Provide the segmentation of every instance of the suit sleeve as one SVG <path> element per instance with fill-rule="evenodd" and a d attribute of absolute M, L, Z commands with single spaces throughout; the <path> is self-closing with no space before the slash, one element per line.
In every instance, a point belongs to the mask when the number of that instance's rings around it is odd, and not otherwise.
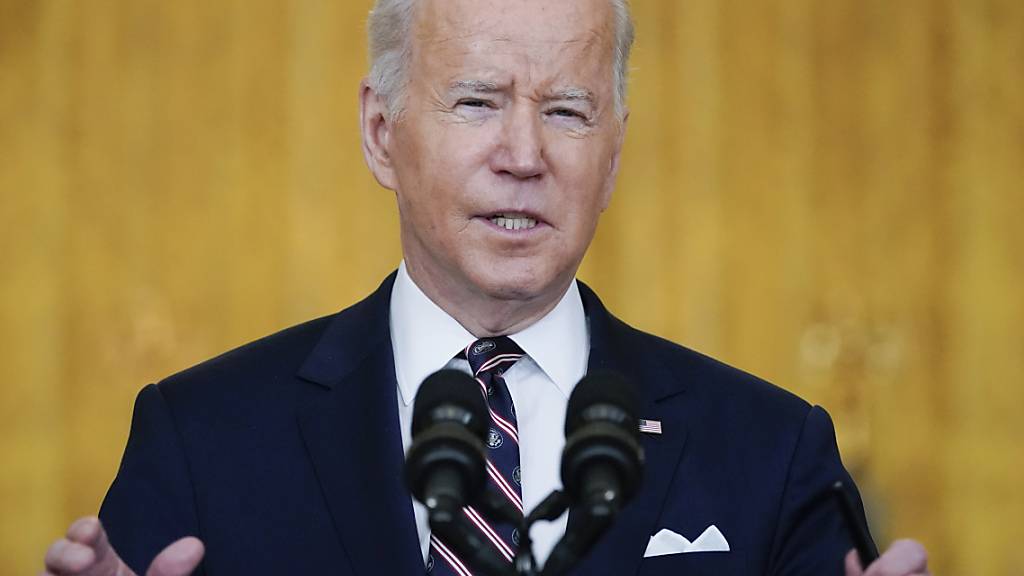
<path fill-rule="evenodd" d="M 832 421 L 825 410 L 815 405 L 808 413 L 790 465 L 775 534 L 768 573 L 775 576 L 820 575 L 844 575 L 844 557 L 853 546 L 853 540 L 847 531 L 838 505 L 829 492 L 831 485 L 840 480 L 848 487 L 854 500 L 860 521 L 866 525 L 861 498 L 850 476 L 841 462 Z"/>
<path fill-rule="evenodd" d="M 129 438 L 118 472 L 102 504 L 99 516 L 115 549 L 123 560 L 138 574 L 144 574 L 155 555 L 175 540 L 188 535 L 200 537 L 193 491 L 186 459 L 177 429 L 163 394 L 158 386 L 150 384 L 141 390 L 136 399 Z M 195 574 L 203 574 L 202 564 Z"/>

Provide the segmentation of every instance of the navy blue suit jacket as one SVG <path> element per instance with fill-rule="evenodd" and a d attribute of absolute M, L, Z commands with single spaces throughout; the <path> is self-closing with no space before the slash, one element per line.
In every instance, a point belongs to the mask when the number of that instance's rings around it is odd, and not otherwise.
<path fill-rule="evenodd" d="M 141 574 L 162 547 L 187 534 L 203 539 L 208 551 L 199 572 L 210 576 L 267 574 L 424 575 L 410 496 L 402 482 L 403 451 L 397 412 L 396 384 L 388 321 L 393 274 L 367 299 L 339 313 L 284 330 L 144 388 L 137 397 L 129 440 L 118 472 L 99 513 L 121 558 Z M 775 386 L 682 347 L 631 328 L 608 313 L 593 292 L 580 285 L 591 334 L 590 370 L 609 369 L 622 373 L 641 390 L 643 418 L 662 421 L 664 434 L 643 436 L 647 467 L 640 492 L 574 574 L 600 575 L 842 575 L 843 557 L 852 545 L 834 503 L 819 496 L 836 479 L 853 485 L 839 458 L 832 424 L 826 412 Z M 693 540 L 713 523 L 724 534 L 732 550 L 643 558 L 650 536 L 665 527 Z"/>

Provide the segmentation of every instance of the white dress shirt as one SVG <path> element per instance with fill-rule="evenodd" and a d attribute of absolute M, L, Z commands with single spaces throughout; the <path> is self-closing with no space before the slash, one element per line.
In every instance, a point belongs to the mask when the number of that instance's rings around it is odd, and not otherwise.
<path fill-rule="evenodd" d="M 527 513 L 552 491 L 561 487 L 560 470 L 561 453 L 564 446 L 564 420 L 569 394 L 586 372 L 590 346 L 587 324 L 577 284 L 574 280 L 564 296 L 552 311 L 526 329 L 508 336 L 527 354 L 503 375 L 515 406 L 518 427 L 523 503 Z M 470 372 L 468 361 L 454 358 L 476 338 L 424 294 L 408 275 L 403 261 L 399 268 L 392 292 L 390 307 L 390 326 L 398 387 L 399 413 L 404 447 L 407 451 L 411 443 L 411 423 L 415 396 L 422 381 L 429 375 L 442 368 L 452 368 Z M 565 531 L 567 515 L 563 514 L 557 522 L 539 522 L 531 531 L 538 562 L 543 563 Z M 430 531 L 425 508 L 414 500 L 416 524 L 424 561 L 428 555 Z"/>

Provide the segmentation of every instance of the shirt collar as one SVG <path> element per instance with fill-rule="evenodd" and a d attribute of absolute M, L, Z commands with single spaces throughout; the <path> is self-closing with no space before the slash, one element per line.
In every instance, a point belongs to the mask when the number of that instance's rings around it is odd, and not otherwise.
<path fill-rule="evenodd" d="M 390 307 L 391 336 L 401 401 L 407 406 L 412 403 L 423 379 L 445 366 L 463 349 L 477 338 L 426 296 L 409 276 L 403 261 L 400 265 L 392 291 Z M 509 336 L 547 375 L 567 398 L 579 378 L 585 373 L 589 354 L 589 340 L 585 316 L 578 287 L 575 279 L 556 307 L 542 318 L 522 331 Z"/>
<path fill-rule="evenodd" d="M 510 335 L 511 339 L 545 372 L 567 399 L 580 378 L 586 373 L 589 353 L 589 338 L 586 319 L 577 283 L 574 279 L 569 288 L 555 308 L 539 320 L 518 333 Z"/>

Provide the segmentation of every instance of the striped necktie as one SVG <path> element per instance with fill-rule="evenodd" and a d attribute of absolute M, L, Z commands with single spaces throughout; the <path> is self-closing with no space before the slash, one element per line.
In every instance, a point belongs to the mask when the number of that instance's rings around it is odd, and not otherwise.
<path fill-rule="evenodd" d="M 522 514 L 523 512 L 518 437 L 515 411 L 510 394 L 502 374 L 525 354 L 507 335 L 477 340 L 468 346 L 459 356 L 468 360 L 473 374 L 486 398 L 491 418 L 491 426 L 487 438 L 488 456 L 487 460 L 488 488 L 502 495 Z M 512 562 L 520 537 L 513 526 L 494 524 L 471 506 L 463 509 L 464 514 L 472 526 L 482 534 L 484 540 L 490 542 L 499 555 Z M 431 535 L 431 547 L 427 562 L 427 570 L 431 576 L 473 576 L 472 570 L 438 537 Z"/>

